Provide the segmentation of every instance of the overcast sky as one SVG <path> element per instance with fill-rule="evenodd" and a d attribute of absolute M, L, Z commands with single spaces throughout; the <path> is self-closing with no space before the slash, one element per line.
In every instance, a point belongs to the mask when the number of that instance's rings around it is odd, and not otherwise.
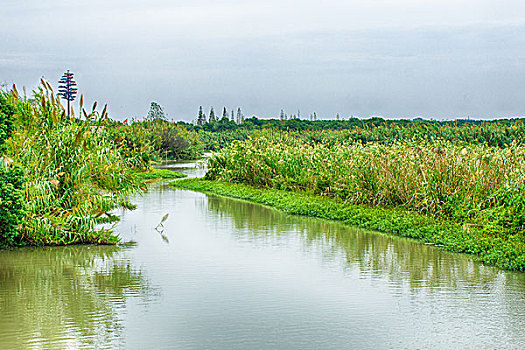
<path fill-rule="evenodd" d="M 68 1 L 28 0 L 1 0 L 2 18 L 0 22 L 0 82 L 33 89 L 42 75 L 55 86 L 66 68 L 74 72 L 80 90 L 87 100 L 107 104 L 113 119 L 143 118 L 153 100 L 162 105 L 169 118 L 188 121 L 195 118 L 200 105 L 208 112 L 211 105 L 218 113 L 225 105 L 229 110 L 241 107 L 246 116 L 278 117 L 280 109 L 306 117 L 315 111 L 319 118 L 331 119 L 338 113 L 342 116 L 356 115 L 362 117 L 380 115 L 389 118 L 412 118 L 418 116 L 440 119 L 450 119 L 466 117 L 487 119 L 525 115 L 525 1 L 521 0 L 246 0 L 196 0 L 188 1 L 166 0 L 74 0 Z"/>

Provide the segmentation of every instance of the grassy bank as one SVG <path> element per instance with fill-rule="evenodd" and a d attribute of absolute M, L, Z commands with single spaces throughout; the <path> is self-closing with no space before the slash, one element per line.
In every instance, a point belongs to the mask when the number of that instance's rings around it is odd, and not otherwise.
<path fill-rule="evenodd" d="M 423 242 L 438 245 L 449 251 L 470 254 L 484 263 L 511 270 L 525 271 L 525 239 L 520 235 L 496 235 L 490 234 L 474 226 L 437 219 L 400 209 L 388 209 L 347 203 L 337 198 L 322 197 L 302 192 L 292 192 L 274 189 L 264 189 L 242 184 L 236 184 L 198 179 L 183 179 L 172 183 L 175 188 L 187 189 L 247 200 L 272 207 L 291 214 L 308 216 L 340 221 L 350 225 L 379 231 L 390 234 L 417 239 Z"/>
<path fill-rule="evenodd" d="M 11 89 L 0 89 L 0 248 L 29 245 L 113 244 L 119 241 L 110 229 L 103 228 L 98 224 L 112 222 L 119 218 L 111 214 L 112 210 L 121 207 L 134 210 L 134 205 L 128 201 L 129 195 L 146 189 L 148 183 L 160 179 L 171 179 L 185 177 L 181 173 L 159 169 L 151 170 L 151 160 L 189 158 L 202 153 L 196 133 L 190 133 L 183 126 L 168 122 L 163 116 L 154 116 L 128 124 L 111 120 L 105 106 L 100 113 L 95 104 L 87 111 L 80 96 L 80 113 L 76 117 L 72 110 L 70 118 L 49 83 L 42 80 L 40 85 L 31 96 L 20 95 L 14 85 Z"/>
<path fill-rule="evenodd" d="M 268 131 L 249 138 L 243 142 L 235 142 L 210 159 L 206 179 L 254 185 L 258 187 L 307 192 L 318 195 L 337 198 L 352 204 L 387 207 L 397 207 L 424 215 L 478 226 L 488 233 L 496 235 L 523 235 L 525 224 L 525 146 L 512 145 L 505 148 L 474 144 L 460 144 L 442 141 L 413 142 L 409 140 L 390 144 L 373 143 L 361 144 L 342 140 L 334 144 L 328 143 L 311 144 L 294 134 Z"/>
<path fill-rule="evenodd" d="M 145 183 L 156 181 L 156 180 L 184 178 L 184 177 L 188 176 L 180 172 L 174 171 L 167 169 L 155 169 L 145 172 L 138 172 L 133 175 L 138 181 L 143 182 L 147 182 Z"/>
<path fill-rule="evenodd" d="M 15 88 L 0 92 L 1 110 L 12 122 L 11 132 L 5 144 L 4 159 L 14 169 L 18 169 L 21 176 L 17 190 L 21 199 L 22 215 L 14 230 L 0 235 L 0 245 L 5 246 L 36 245 L 62 245 L 84 243 L 112 244 L 119 240 L 110 230 L 97 228 L 99 223 L 107 221 L 111 216 L 110 211 L 119 207 L 132 208 L 127 197 L 140 189 L 132 175 L 134 170 L 129 160 L 119 151 L 120 147 L 108 131 L 106 109 L 99 113 L 94 107 L 90 112 L 83 110 L 83 119 L 68 118 L 66 112 L 50 86 L 45 81 L 30 98 L 19 95 Z"/>

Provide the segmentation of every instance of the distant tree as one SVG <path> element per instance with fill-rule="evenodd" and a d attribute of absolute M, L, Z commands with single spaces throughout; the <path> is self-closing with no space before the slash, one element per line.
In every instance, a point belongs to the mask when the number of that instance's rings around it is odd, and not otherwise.
<path fill-rule="evenodd" d="M 240 106 L 237 111 L 237 124 L 241 124 L 244 120 L 244 118 L 241 111 L 241 110 Z"/>
<path fill-rule="evenodd" d="M 163 109 L 159 104 L 155 102 L 151 102 L 150 108 L 148 112 L 147 119 L 153 120 L 154 119 L 161 119 L 165 120 L 166 118 Z"/>
<path fill-rule="evenodd" d="M 232 108 L 231 113 L 231 121 L 234 122 L 235 122 L 234 112 Z"/>
<path fill-rule="evenodd" d="M 336 120 L 339 121 L 340 120 L 340 116 L 338 112 L 336 115 Z"/>
<path fill-rule="evenodd" d="M 285 115 L 283 109 L 281 109 L 280 114 L 280 121 L 286 120 L 285 119 Z"/>
<path fill-rule="evenodd" d="M 216 118 L 215 113 L 213 107 L 211 107 L 209 117 L 209 122 L 212 123 L 216 121 Z"/>
<path fill-rule="evenodd" d="M 200 126 L 204 125 L 206 121 L 206 117 L 203 112 L 203 107 L 201 106 L 200 105 L 197 120 L 197 125 L 201 125 Z"/>
<path fill-rule="evenodd" d="M 313 114 L 313 120 L 316 121 L 317 120 L 317 116 L 315 111 Z"/>
<path fill-rule="evenodd" d="M 70 117 L 70 113 L 71 109 L 70 104 L 76 97 L 77 93 L 77 85 L 73 78 L 73 73 L 67 70 L 59 81 L 59 91 L 57 95 L 62 98 L 67 100 L 67 115 L 68 121 Z"/>
<path fill-rule="evenodd" d="M 224 118 L 228 119 L 228 115 L 226 107 L 224 107 L 223 110 L 222 118 Z"/>

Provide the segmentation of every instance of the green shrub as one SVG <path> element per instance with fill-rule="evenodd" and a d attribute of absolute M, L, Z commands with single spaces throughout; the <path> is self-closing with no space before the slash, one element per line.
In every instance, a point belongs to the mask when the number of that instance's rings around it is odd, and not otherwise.
<path fill-rule="evenodd" d="M 8 100 L 4 94 L 0 94 L 0 155 L 5 148 L 5 141 L 10 135 L 13 129 L 14 110 L 12 106 L 8 101 Z"/>
<path fill-rule="evenodd" d="M 21 190 L 23 182 L 23 175 L 21 169 L 17 167 L 13 167 L 6 164 L 11 161 L 0 155 L 0 247 L 1 246 L 12 245 L 19 233 L 18 226 L 24 213 L 23 199 Z M 0 154 L 5 150 L 5 142 L 12 132 L 14 115 L 14 110 L 6 97 L 0 93 Z"/>
<path fill-rule="evenodd" d="M 2 161 L 0 164 L 0 246 L 13 245 L 16 239 L 19 234 L 18 230 L 18 226 L 24 214 L 24 209 L 22 193 L 23 175 L 21 169 L 16 167 L 10 168 Z"/>

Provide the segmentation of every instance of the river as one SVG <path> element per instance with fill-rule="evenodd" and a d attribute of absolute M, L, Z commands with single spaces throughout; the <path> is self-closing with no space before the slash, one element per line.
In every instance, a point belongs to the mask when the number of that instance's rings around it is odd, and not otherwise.
<path fill-rule="evenodd" d="M 109 349 L 486 349 L 525 349 L 525 274 L 504 271 L 477 263 L 466 256 L 448 253 L 413 241 L 355 229 L 332 222 L 289 215 L 251 203 L 170 188 L 161 182 L 133 200 L 139 207 L 134 211 L 120 211 L 122 220 L 115 228 L 126 244 L 118 246 L 90 246 L 27 248 L 0 252 L 0 349 L 73 349 L 86 348 Z M 193 168 L 191 164 L 174 164 L 178 168 L 192 176 L 202 175 L 202 170 Z"/>

